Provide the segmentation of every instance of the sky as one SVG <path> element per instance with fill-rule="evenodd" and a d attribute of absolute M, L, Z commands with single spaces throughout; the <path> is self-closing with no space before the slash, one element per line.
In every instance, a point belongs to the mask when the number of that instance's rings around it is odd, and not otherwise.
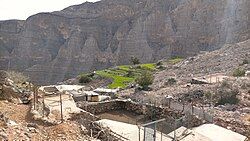
<path fill-rule="evenodd" d="M 6 20 L 15 19 L 24 20 L 28 18 L 30 16 L 36 14 L 40 12 L 49 12 L 61 10 L 69 6 L 83 3 L 87 1 L 90 2 L 94 2 L 99 0 L 0 0 L 0 20 Z"/>

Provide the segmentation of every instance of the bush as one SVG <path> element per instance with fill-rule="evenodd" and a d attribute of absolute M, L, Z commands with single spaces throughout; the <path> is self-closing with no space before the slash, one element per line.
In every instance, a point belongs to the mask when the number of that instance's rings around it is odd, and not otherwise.
<path fill-rule="evenodd" d="M 208 92 L 204 92 L 206 93 L 204 94 L 206 98 L 206 99 L 211 100 L 213 94 L 209 91 L 206 91 Z"/>
<path fill-rule="evenodd" d="M 156 66 L 162 66 L 163 64 L 163 62 L 162 61 L 158 61 L 156 64 Z"/>
<path fill-rule="evenodd" d="M 140 60 L 136 57 L 131 57 L 131 59 L 130 60 L 133 65 L 135 65 L 140 64 Z"/>
<path fill-rule="evenodd" d="M 227 82 L 229 81 L 223 80 L 220 86 L 222 88 L 230 88 L 231 87 L 229 83 Z"/>
<path fill-rule="evenodd" d="M 79 79 L 79 83 L 88 83 L 92 81 L 91 77 L 85 74 L 81 75 Z"/>
<path fill-rule="evenodd" d="M 217 103 L 215 104 L 217 105 L 232 104 L 236 104 L 239 102 L 239 98 L 238 100 L 237 96 L 239 93 L 239 91 L 237 90 L 231 90 L 227 91 L 223 90 L 224 91 L 220 91 L 220 97 Z"/>
<path fill-rule="evenodd" d="M 150 88 L 148 86 L 152 84 L 154 79 L 154 78 L 151 72 L 147 71 L 144 71 L 141 75 L 141 76 L 136 79 L 136 83 L 140 85 L 138 86 L 141 86 L 143 90 L 147 90 Z"/>
<path fill-rule="evenodd" d="M 246 74 L 245 70 L 241 69 L 237 68 L 239 69 L 234 70 L 233 75 L 235 77 L 241 77 L 245 76 L 245 72 Z"/>
<path fill-rule="evenodd" d="M 133 77 L 134 76 L 133 71 L 129 70 L 128 71 L 126 75 L 128 77 Z"/>
<path fill-rule="evenodd" d="M 243 64 L 239 64 L 242 65 L 249 64 L 249 61 L 246 59 L 244 59 L 242 63 Z"/>
<path fill-rule="evenodd" d="M 13 81 L 15 81 L 13 82 L 18 84 L 19 82 L 20 84 L 28 81 L 30 79 L 28 77 L 21 73 L 20 72 L 10 71 L 11 72 L 6 72 L 8 73 L 8 77 Z"/>
<path fill-rule="evenodd" d="M 168 85 L 173 85 L 177 83 L 175 82 L 177 82 L 175 78 L 169 78 L 166 83 Z"/>

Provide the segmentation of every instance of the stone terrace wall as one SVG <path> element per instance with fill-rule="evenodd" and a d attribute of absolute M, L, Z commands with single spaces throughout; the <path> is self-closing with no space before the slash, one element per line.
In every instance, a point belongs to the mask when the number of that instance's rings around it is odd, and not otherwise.
<path fill-rule="evenodd" d="M 98 114 L 103 113 L 114 110 L 119 110 L 124 109 L 125 104 L 126 102 L 120 100 L 116 100 L 114 101 L 100 102 L 88 103 L 87 105 L 85 104 L 80 104 L 79 108 L 84 109 L 84 110 L 89 112 L 93 114 Z"/>
<path fill-rule="evenodd" d="M 126 110 L 135 113 L 139 115 L 145 115 L 145 117 L 150 117 L 154 114 L 155 118 L 166 118 L 170 117 L 177 118 L 182 116 L 182 114 L 178 111 L 174 111 L 170 109 L 167 107 L 158 107 L 153 105 L 137 103 L 136 102 L 119 100 L 116 100 L 112 101 L 102 102 L 94 103 L 90 103 L 86 105 L 82 104 L 81 103 L 79 107 L 93 114 L 98 114 L 103 113 L 114 110 Z"/>

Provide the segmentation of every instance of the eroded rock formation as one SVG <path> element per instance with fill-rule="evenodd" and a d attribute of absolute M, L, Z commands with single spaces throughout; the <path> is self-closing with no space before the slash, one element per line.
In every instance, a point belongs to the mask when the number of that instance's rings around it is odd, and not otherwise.
<path fill-rule="evenodd" d="M 11 69 L 21 71 L 28 75 L 32 81 L 40 84 L 53 83 L 75 76 L 81 72 L 104 68 L 120 64 L 128 64 L 130 57 L 134 56 L 139 58 L 143 62 L 152 62 L 164 58 L 168 58 L 172 56 L 190 56 L 205 50 L 212 50 L 220 48 L 226 43 L 243 41 L 249 39 L 250 13 L 250 0 L 125 0 L 103 0 L 95 3 L 91 3 L 87 2 L 80 5 L 71 6 L 60 11 L 49 13 L 41 13 L 31 16 L 25 21 L 12 20 L 10 21 L 0 21 L 0 65 L 1 69 Z"/>

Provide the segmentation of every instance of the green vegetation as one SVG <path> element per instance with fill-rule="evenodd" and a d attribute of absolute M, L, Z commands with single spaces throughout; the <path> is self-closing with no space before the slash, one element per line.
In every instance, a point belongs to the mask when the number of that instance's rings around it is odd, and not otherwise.
<path fill-rule="evenodd" d="M 140 64 L 138 65 L 125 65 L 119 66 L 115 68 L 106 69 L 104 70 L 96 71 L 96 74 L 102 77 L 109 78 L 113 80 L 113 82 L 107 87 L 112 88 L 118 88 L 118 87 L 122 88 L 126 88 L 129 84 L 134 83 L 137 78 L 141 76 L 142 73 L 146 71 L 151 72 L 155 71 L 156 69 L 156 65 L 154 64 Z"/>
<path fill-rule="evenodd" d="M 151 71 L 155 70 L 156 66 L 155 64 L 143 64 L 139 65 L 141 66 L 143 70 L 147 70 Z"/>
<path fill-rule="evenodd" d="M 176 64 L 182 61 L 184 59 L 182 57 L 176 56 L 174 57 L 173 57 L 167 61 L 171 64 Z"/>
<path fill-rule="evenodd" d="M 164 69 L 163 63 L 164 62 L 160 61 L 156 63 L 139 64 L 140 62 L 140 60 L 139 59 L 135 57 L 131 57 L 131 63 L 134 65 L 123 65 L 112 68 L 107 69 L 103 70 L 96 71 L 96 72 L 95 76 L 90 76 L 86 74 L 83 74 L 79 77 L 82 78 L 78 81 L 84 83 L 88 82 L 87 83 L 96 77 L 102 77 L 110 79 L 112 79 L 112 83 L 107 87 L 111 88 L 125 88 L 129 86 L 131 84 L 139 83 L 139 78 L 143 79 L 140 77 L 144 75 L 142 74 L 146 72 L 148 73 L 145 75 L 151 76 L 152 72 L 157 71 L 155 70 L 160 70 Z M 164 63 L 174 64 L 179 62 L 183 60 L 183 58 L 179 57 L 174 57 Z M 147 87 L 145 82 L 145 84 L 138 84 L 141 85 L 143 87 Z M 177 82 L 171 79 L 171 85 L 173 82 L 173 84 Z M 146 82 L 148 83 L 147 85 L 150 85 L 151 81 L 151 79 L 148 79 L 150 83 Z"/>
<path fill-rule="evenodd" d="M 22 73 L 13 71 L 8 71 L 10 72 L 7 72 L 9 78 L 17 84 L 20 83 L 20 84 L 28 81 L 30 79 Z"/>
<path fill-rule="evenodd" d="M 80 74 L 79 83 L 83 83 L 81 84 L 85 83 L 88 83 L 92 81 L 92 76 L 94 75 L 90 74 L 82 74 L 81 76 Z"/>
<path fill-rule="evenodd" d="M 211 100 L 212 99 L 212 95 L 213 95 L 210 91 L 206 91 L 208 92 L 204 92 L 206 93 L 204 94 L 206 98 L 206 99 L 210 99 Z"/>
<path fill-rule="evenodd" d="M 239 98 L 238 100 L 237 96 L 239 93 L 239 91 L 237 90 L 230 90 L 228 91 L 221 91 L 219 100 L 218 101 L 216 104 L 217 105 L 233 104 L 237 104 L 239 102 Z"/>
<path fill-rule="evenodd" d="M 213 97 L 213 102 L 215 102 L 215 106 L 220 105 L 231 104 L 235 104 L 239 103 L 238 94 L 239 96 L 239 91 L 238 89 L 233 87 L 232 84 L 231 84 L 226 81 L 222 81 L 224 82 L 219 86 L 218 87 L 216 91 L 214 96 Z"/>
<path fill-rule="evenodd" d="M 135 78 L 131 77 L 122 76 L 122 73 L 117 72 L 115 71 L 107 70 L 103 70 L 101 71 L 97 71 L 96 74 L 101 76 L 103 77 L 110 78 L 114 81 L 109 85 L 109 88 L 116 88 L 120 87 L 121 88 L 125 88 L 129 83 L 134 81 L 134 79 Z"/>
<path fill-rule="evenodd" d="M 147 90 L 150 88 L 148 86 L 152 84 L 153 82 L 153 78 L 154 80 L 153 74 L 149 71 L 144 71 L 141 75 L 141 76 L 136 79 L 136 82 L 140 85 L 143 90 Z"/>
<path fill-rule="evenodd" d="M 163 62 L 161 61 L 159 61 L 155 64 L 158 66 L 162 66 L 163 64 Z"/>
<path fill-rule="evenodd" d="M 177 83 L 177 80 L 174 78 L 168 78 L 166 82 L 167 85 L 173 85 Z"/>
<path fill-rule="evenodd" d="M 249 60 L 248 59 L 244 59 L 242 62 L 242 64 L 240 64 L 241 66 L 247 64 L 249 64 Z"/>
<path fill-rule="evenodd" d="M 245 76 L 245 70 L 238 68 L 233 71 L 233 76 L 236 77 L 241 77 Z"/>
<path fill-rule="evenodd" d="M 136 57 L 131 57 L 131 59 L 130 60 L 133 65 L 135 65 L 140 64 L 140 60 Z"/>

